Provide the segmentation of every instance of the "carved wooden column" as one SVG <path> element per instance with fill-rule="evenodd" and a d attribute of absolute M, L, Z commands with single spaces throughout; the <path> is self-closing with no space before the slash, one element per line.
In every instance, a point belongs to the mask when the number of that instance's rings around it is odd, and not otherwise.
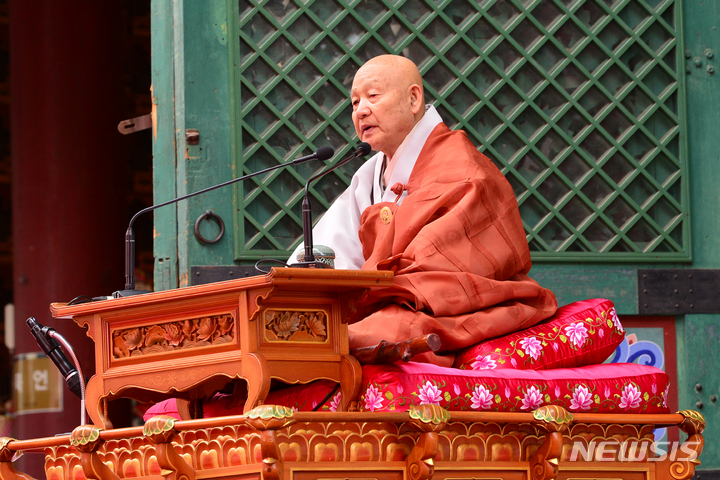
<path fill-rule="evenodd" d="M 0 480 L 35 480 L 34 478 L 26 474 L 16 471 L 12 463 L 15 452 L 9 449 L 8 444 L 12 441 L 16 440 L 8 437 L 0 437 Z"/>
<path fill-rule="evenodd" d="M 104 442 L 100 437 L 101 429 L 88 425 L 84 425 L 75 428 L 72 432 L 70 438 L 71 445 L 81 452 L 81 466 L 84 474 L 88 479 L 103 480 L 120 480 L 120 477 L 111 470 L 98 456 L 97 451 Z"/>
<path fill-rule="evenodd" d="M 410 423 L 417 430 L 422 432 L 406 461 L 407 474 L 411 480 L 426 480 L 431 478 L 434 472 L 434 460 L 438 451 L 438 432 L 444 428 L 450 417 L 449 412 L 438 405 L 420 405 L 409 410 Z"/>
<path fill-rule="evenodd" d="M 287 427 L 295 423 L 293 410 L 287 407 L 272 405 L 262 405 L 253 409 L 246 414 L 246 421 L 248 425 L 260 432 L 261 438 L 261 452 L 263 464 L 262 476 L 263 480 L 280 480 L 282 476 L 283 464 L 282 455 L 278 447 L 277 442 L 276 431 Z"/>
<path fill-rule="evenodd" d="M 699 412 L 691 410 L 684 410 L 679 412 L 685 419 L 678 427 L 689 436 L 683 443 L 678 450 L 676 458 L 672 458 L 671 461 L 665 462 L 663 466 L 666 466 L 666 471 L 658 472 L 658 478 L 681 480 L 686 480 L 692 478 L 695 472 L 695 467 L 701 463 L 698 458 L 702 451 L 704 446 L 704 440 L 702 433 L 705 428 L 705 419 Z"/>
<path fill-rule="evenodd" d="M 168 416 L 162 415 L 153 417 L 146 422 L 143 428 L 143 433 L 151 442 L 155 444 L 155 453 L 159 466 L 163 469 L 172 471 L 172 473 L 164 476 L 165 480 L 195 480 L 195 469 L 185 461 L 176 451 L 171 441 L 178 433 L 175 427 L 175 418 Z"/>
<path fill-rule="evenodd" d="M 556 478 L 558 473 L 558 460 L 562 452 L 563 438 L 563 433 L 572 422 L 573 416 L 563 408 L 558 406 L 544 406 L 533 411 L 534 420 L 533 425 L 546 433 L 544 442 L 534 455 L 529 459 L 531 480 L 551 480 Z"/>

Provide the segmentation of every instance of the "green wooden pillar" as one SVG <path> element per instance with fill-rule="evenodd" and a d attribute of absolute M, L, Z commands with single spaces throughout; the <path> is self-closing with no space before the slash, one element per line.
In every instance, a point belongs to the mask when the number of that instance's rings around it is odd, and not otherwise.
<path fill-rule="evenodd" d="M 175 116 L 176 111 L 175 92 L 175 55 L 174 2 L 153 0 L 151 4 L 152 84 L 152 99 L 154 120 L 153 139 L 153 202 L 160 203 L 177 196 L 175 173 L 176 154 L 175 145 L 176 139 Z M 155 260 L 154 279 L 155 290 L 163 290 L 177 287 L 177 265 L 178 259 L 176 206 L 168 206 L 154 212 L 154 243 L 153 248 Z"/>
<path fill-rule="evenodd" d="M 689 144 L 690 148 L 691 198 L 693 221 L 693 268 L 720 269 L 720 218 L 717 213 L 720 202 L 720 154 L 716 141 L 720 120 L 720 29 L 720 3 L 704 1 L 687 1 L 685 5 L 686 70 Z M 720 398 L 720 315 L 715 314 L 686 315 L 677 319 L 679 399 L 680 408 L 698 409 L 704 416 L 707 423 L 701 469 L 720 469 L 720 400 L 712 401 L 712 397 Z"/>
<path fill-rule="evenodd" d="M 175 1 L 153 1 L 153 74 L 154 102 L 157 118 L 154 148 L 154 201 L 160 202 L 196 191 L 233 178 L 234 172 L 231 157 L 231 130 L 230 103 L 228 87 L 229 74 L 227 22 L 228 3 L 224 2 Z M 155 289 L 160 290 L 189 285 L 189 265 L 232 264 L 233 187 L 224 188 L 155 211 Z M 195 222 L 208 209 L 224 220 L 228 233 L 215 244 L 204 244 L 194 236 Z M 203 238 L 214 239 L 219 231 L 218 225 L 204 220 L 199 227 Z M 187 141 L 197 131 L 197 143 Z"/>

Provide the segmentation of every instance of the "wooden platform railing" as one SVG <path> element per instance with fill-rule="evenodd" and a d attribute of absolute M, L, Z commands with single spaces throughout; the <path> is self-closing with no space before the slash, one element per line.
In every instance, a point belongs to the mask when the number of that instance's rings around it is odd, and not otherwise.
<path fill-rule="evenodd" d="M 571 427 L 600 425 L 677 426 L 688 435 L 679 455 L 656 463 L 644 478 L 684 480 L 692 477 L 703 447 L 704 418 L 695 411 L 656 415 L 572 414 L 557 406 L 542 407 L 531 413 L 449 412 L 435 405 L 422 405 L 404 413 L 368 412 L 295 412 L 286 407 L 266 405 L 257 407 L 246 415 L 179 421 L 167 416 L 155 417 L 141 427 L 103 430 L 90 425 L 77 427 L 70 435 L 28 440 L 0 439 L 0 480 L 32 480 L 29 476 L 13 469 L 12 459 L 18 452 L 45 451 L 47 478 L 76 478 L 79 467 L 85 477 L 106 480 L 159 475 L 167 479 L 193 479 L 202 470 L 201 478 L 221 478 L 246 473 L 250 478 L 275 479 L 290 478 L 278 436 L 283 434 L 283 448 L 287 449 L 288 428 L 294 426 L 296 434 L 323 425 L 336 427 L 336 431 L 348 431 L 348 426 L 368 424 L 381 430 L 383 425 L 394 425 L 414 439 L 402 463 L 386 458 L 385 465 L 406 470 L 409 479 L 432 479 L 438 454 L 439 437 L 459 424 L 473 425 L 486 424 L 504 428 L 527 425 L 538 431 L 539 447 L 529 452 L 523 462 L 503 462 L 507 468 L 526 470 L 532 480 L 554 480 L 566 462 L 561 461 L 563 443 Z M 220 438 L 226 439 L 236 434 L 237 449 L 246 448 L 250 453 L 233 468 L 223 464 L 214 475 L 211 455 L 203 456 L 201 445 L 215 444 L 220 449 Z M 358 465 L 385 470 L 382 462 L 364 462 L 350 459 Z M 145 470 L 128 470 L 130 462 L 142 463 Z M 628 464 L 601 464 L 603 471 Z M 348 458 L 342 457 L 335 464 L 348 468 Z M 305 464 L 300 457 L 291 460 L 290 464 Z M 399 478 L 394 476 L 372 475 L 378 478 Z M 362 437 L 358 436 L 355 443 L 362 446 Z M 584 462 L 587 469 L 594 462 Z"/>

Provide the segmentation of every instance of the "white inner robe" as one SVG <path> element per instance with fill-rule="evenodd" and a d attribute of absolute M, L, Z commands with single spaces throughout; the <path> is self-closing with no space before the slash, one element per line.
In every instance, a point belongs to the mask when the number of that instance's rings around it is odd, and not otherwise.
<path fill-rule="evenodd" d="M 396 151 L 397 162 L 386 188 L 382 189 L 382 168 L 385 155 L 379 152 L 364 163 L 354 175 L 349 186 L 335 201 L 313 228 L 313 243 L 330 247 L 335 253 L 335 269 L 360 269 L 365 261 L 362 252 L 362 246 L 358 234 L 362 212 L 371 205 L 381 202 L 395 201 L 396 195 L 388 188 L 397 183 L 407 184 L 418 157 L 429 135 L 442 120 L 433 105 L 426 105 L 426 112 Z M 304 252 L 304 244 L 300 244 L 292 254 L 288 263 L 295 263 L 298 253 Z M 404 192 L 398 202 L 400 204 L 408 192 Z"/>

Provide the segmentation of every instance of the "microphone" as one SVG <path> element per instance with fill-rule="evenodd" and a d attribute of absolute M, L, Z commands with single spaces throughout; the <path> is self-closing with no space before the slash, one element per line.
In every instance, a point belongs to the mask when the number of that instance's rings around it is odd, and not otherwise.
<path fill-rule="evenodd" d="M 358 146 L 353 154 L 335 165 L 320 173 L 310 178 L 306 183 L 305 188 L 305 192 L 302 204 L 303 227 L 304 241 L 304 261 L 290 265 L 291 267 L 310 268 L 330 268 L 330 266 L 322 262 L 316 261 L 313 252 L 312 225 L 312 217 L 311 206 L 309 196 L 309 187 L 312 182 L 353 160 L 359 157 L 368 155 L 371 150 L 371 146 L 365 142 L 361 142 Z"/>
<path fill-rule="evenodd" d="M 52 361 L 56 366 L 65 380 L 70 391 L 82 399 L 83 397 L 82 393 L 81 380 L 78 372 L 62 351 L 57 341 L 53 338 L 55 330 L 49 327 L 43 327 L 34 317 L 30 317 L 25 321 L 29 328 L 37 343 L 43 351 Z"/>
<path fill-rule="evenodd" d="M 298 164 L 317 159 L 323 161 L 329 159 L 334 155 L 334 150 L 330 147 L 324 146 L 319 148 L 311 154 L 295 159 L 290 162 L 269 167 L 259 171 L 248 174 L 226 182 L 219 184 L 145 208 L 136 213 L 131 219 L 125 235 L 125 289 L 114 292 L 112 296 L 116 298 L 131 296 L 150 292 L 146 290 L 135 290 L 134 274 L 135 264 L 135 245 L 134 234 L 132 228 L 134 221 L 141 215 L 145 213 L 167 205 L 229 185 L 266 173 L 279 168 Z"/>

